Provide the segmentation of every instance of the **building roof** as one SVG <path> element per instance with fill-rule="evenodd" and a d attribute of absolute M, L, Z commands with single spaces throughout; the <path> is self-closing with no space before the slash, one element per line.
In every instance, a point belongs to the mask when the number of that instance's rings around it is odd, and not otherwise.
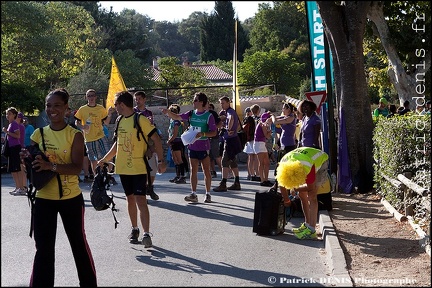
<path fill-rule="evenodd" d="M 191 64 L 187 66 L 194 69 L 197 69 L 203 72 L 207 80 L 213 83 L 221 82 L 228 83 L 226 82 L 231 82 L 232 84 L 233 79 L 232 75 L 229 74 L 217 67 L 213 65 L 207 64 L 203 64 L 197 65 Z M 162 80 L 160 74 L 160 72 L 159 68 L 155 68 L 153 65 L 150 69 L 154 76 L 152 78 L 153 81 L 157 81 Z"/>

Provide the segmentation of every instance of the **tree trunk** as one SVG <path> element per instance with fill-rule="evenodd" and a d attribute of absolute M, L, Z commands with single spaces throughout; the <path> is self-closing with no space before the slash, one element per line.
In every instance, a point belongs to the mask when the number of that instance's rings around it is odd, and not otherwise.
<path fill-rule="evenodd" d="M 425 75 L 430 67 L 431 54 L 430 50 L 425 54 L 416 66 L 413 73 L 407 74 L 406 69 L 401 61 L 399 56 L 391 40 L 391 37 L 387 23 L 384 16 L 383 9 L 384 2 L 377 1 L 379 2 L 373 1 L 373 4 L 370 10 L 368 11 L 367 16 L 375 25 L 379 37 L 383 47 L 385 50 L 388 58 L 389 64 L 388 72 L 390 79 L 398 94 L 400 106 L 403 106 L 403 104 L 406 100 L 410 101 L 410 109 L 415 110 L 417 104 L 413 101 L 413 96 L 419 96 L 416 90 L 417 82 L 425 83 L 421 81 L 425 79 Z M 419 76 L 419 80 L 415 78 Z"/>
<path fill-rule="evenodd" d="M 338 111 L 342 110 L 345 118 L 348 152 L 353 185 L 361 193 L 369 192 L 373 187 L 373 125 L 365 73 L 363 49 L 363 40 L 366 22 L 366 14 L 371 6 L 371 2 L 347 1 L 341 6 L 332 1 L 317 1 L 327 39 L 332 53 L 333 60 L 336 97 Z"/>

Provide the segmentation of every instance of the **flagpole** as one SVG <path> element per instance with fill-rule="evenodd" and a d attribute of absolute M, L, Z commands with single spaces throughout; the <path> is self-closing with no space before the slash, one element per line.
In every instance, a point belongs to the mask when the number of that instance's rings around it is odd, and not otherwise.
<path fill-rule="evenodd" d="M 234 45 L 233 66 L 233 105 L 236 112 L 239 118 L 242 119 L 242 114 L 243 114 L 241 110 L 240 99 L 239 94 L 237 77 L 238 51 L 238 35 L 237 30 L 238 32 L 237 25 L 237 19 L 235 22 L 235 41 Z"/>

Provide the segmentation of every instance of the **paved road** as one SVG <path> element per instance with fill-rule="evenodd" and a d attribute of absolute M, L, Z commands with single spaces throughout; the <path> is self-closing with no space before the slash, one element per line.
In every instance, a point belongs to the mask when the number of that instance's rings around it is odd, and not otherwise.
<path fill-rule="evenodd" d="M 156 177 L 155 190 L 160 195 L 160 200 L 156 201 L 149 199 L 153 248 L 146 249 L 141 245 L 128 243 L 127 237 L 130 232 L 130 222 L 127 214 L 125 197 L 120 184 L 111 187 L 115 198 L 116 207 L 121 210 L 115 214 L 120 223 L 115 230 L 111 211 L 95 211 L 89 200 L 90 185 L 85 183 L 80 184 L 86 201 L 85 228 L 95 262 L 99 286 L 310 286 L 352 286 L 348 276 L 344 269 L 345 261 L 340 254 L 339 247 L 325 213 L 320 216 L 320 224 L 324 229 L 324 241 L 296 240 L 290 229 L 297 226 L 302 222 L 301 218 L 292 219 L 287 225 L 284 234 L 276 236 L 258 236 L 252 232 L 253 210 L 255 193 L 267 190 L 256 182 L 246 181 L 246 171 L 240 174 L 242 191 L 212 192 L 213 203 L 204 203 L 203 173 L 199 173 L 198 195 L 199 203 L 191 204 L 182 200 L 190 191 L 190 184 L 176 184 L 168 182 L 174 175 L 171 167 L 168 172 Z M 26 197 L 8 195 L 14 185 L 11 175 L 2 173 L 1 193 L 1 264 L 1 286 L 28 286 L 34 253 L 34 241 L 29 237 L 30 211 Z M 75 267 L 70 248 L 60 218 L 56 246 L 56 286 L 79 286 Z M 220 180 L 213 179 L 213 188 Z"/>

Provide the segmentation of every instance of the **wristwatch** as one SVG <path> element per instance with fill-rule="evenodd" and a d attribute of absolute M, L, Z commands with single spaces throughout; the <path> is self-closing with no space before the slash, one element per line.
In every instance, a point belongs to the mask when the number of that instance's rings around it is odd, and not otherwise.
<path fill-rule="evenodd" d="M 57 168 L 57 164 L 55 163 L 53 163 L 52 166 L 51 170 L 55 172 Z"/>

